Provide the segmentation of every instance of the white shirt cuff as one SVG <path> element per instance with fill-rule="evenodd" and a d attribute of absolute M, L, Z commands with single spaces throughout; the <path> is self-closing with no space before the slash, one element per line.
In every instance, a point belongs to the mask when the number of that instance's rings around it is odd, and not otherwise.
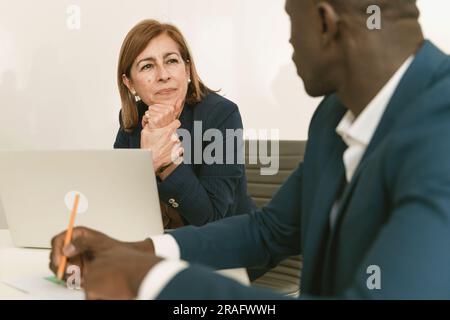
<path fill-rule="evenodd" d="M 168 234 L 154 236 L 150 237 L 153 242 L 154 247 L 156 256 L 167 259 L 178 260 L 180 259 L 180 249 L 174 237 Z"/>
<path fill-rule="evenodd" d="M 169 260 L 163 260 L 154 266 L 147 274 L 144 278 L 140 286 L 138 293 L 137 300 L 154 300 L 161 292 L 168 283 L 180 272 L 188 267 L 188 263 L 178 260 L 179 261 Z"/>

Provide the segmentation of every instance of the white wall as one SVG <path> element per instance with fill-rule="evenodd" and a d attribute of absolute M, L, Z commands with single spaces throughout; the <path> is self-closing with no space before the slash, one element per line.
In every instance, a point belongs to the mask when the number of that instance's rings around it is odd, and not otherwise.
<path fill-rule="evenodd" d="M 139 20 L 151 17 L 175 23 L 182 29 L 191 45 L 201 75 L 210 87 L 222 89 L 222 93 L 239 104 L 246 128 L 278 128 L 282 139 L 305 139 L 309 120 L 318 101 L 307 97 L 290 58 L 292 50 L 289 44 L 289 20 L 283 9 L 285 0 L 163 0 L 98 0 L 94 1 L 82 0 L 18 0 L 13 2 L 0 0 L 0 148 L 111 148 L 118 125 L 117 117 L 120 106 L 115 80 L 116 63 L 121 42 L 129 29 Z M 422 22 L 427 35 L 446 50 L 450 52 L 450 36 L 447 12 L 450 12 L 450 2 L 446 0 L 418 0 L 423 12 Z M 67 8 L 71 3 L 81 7 L 81 29 L 76 31 L 66 28 Z"/>
<path fill-rule="evenodd" d="M 306 139 L 308 123 L 319 100 L 307 97 L 290 58 L 292 50 L 289 44 L 289 20 L 284 11 L 284 0 L 94 0 L 18 0 L 12 1 L 0 0 L 0 149 L 19 148 L 52 148 L 111 148 L 118 128 L 118 113 L 120 106 L 115 80 L 116 63 L 121 42 L 129 29 L 143 18 L 155 18 L 174 23 L 180 27 L 189 41 L 201 75 L 209 87 L 222 89 L 223 94 L 239 104 L 246 128 L 263 129 L 279 128 L 281 139 Z M 422 22 L 427 36 L 448 52 L 450 51 L 450 0 L 418 0 L 423 13 Z M 81 8 L 81 30 L 68 30 L 66 8 L 73 3 Z"/>
<path fill-rule="evenodd" d="M 7 229 L 7 224 L 6 219 L 4 214 L 3 209 L 1 205 L 1 201 L 0 203 L 0 230 L 3 229 Z"/>

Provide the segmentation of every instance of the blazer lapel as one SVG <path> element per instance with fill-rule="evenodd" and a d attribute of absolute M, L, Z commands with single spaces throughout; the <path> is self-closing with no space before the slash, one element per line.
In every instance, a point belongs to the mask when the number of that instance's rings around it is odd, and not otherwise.
<path fill-rule="evenodd" d="M 313 193 L 314 198 L 313 205 L 308 222 L 303 229 L 306 233 L 304 238 L 306 244 L 303 248 L 304 263 L 303 268 L 303 274 L 308 275 L 302 279 L 302 288 L 308 288 L 307 291 L 313 290 L 318 287 L 315 281 L 320 274 L 322 264 L 323 250 L 328 235 L 329 217 L 332 206 L 341 189 L 342 183 L 345 178 L 345 171 L 343 163 L 343 154 L 347 146 L 337 134 L 333 131 L 332 135 L 329 139 L 328 144 L 331 145 L 331 153 L 328 153 L 329 157 L 324 163 L 323 172 L 320 176 L 320 181 L 318 185 L 317 192 Z M 346 110 L 342 107 L 338 115 L 334 115 L 340 120 Z"/>

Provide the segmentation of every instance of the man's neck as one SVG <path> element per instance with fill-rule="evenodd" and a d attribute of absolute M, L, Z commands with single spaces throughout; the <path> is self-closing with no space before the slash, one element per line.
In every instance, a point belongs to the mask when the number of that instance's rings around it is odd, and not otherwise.
<path fill-rule="evenodd" d="M 358 117 L 367 106 L 408 58 L 416 53 L 423 43 L 423 38 L 418 38 L 417 41 L 413 41 L 409 44 L 400 46 L 398 43 L 391 46 L 387 43 L 375 43 L 371 46 L 366 47 L 363 51 L 363 56 L 360 50 L 357 54 L 349 54 L 349 61 L 346 74 L 337 93 L 339 98 L 344 105 L 352 112 L 355 117 Z"/>

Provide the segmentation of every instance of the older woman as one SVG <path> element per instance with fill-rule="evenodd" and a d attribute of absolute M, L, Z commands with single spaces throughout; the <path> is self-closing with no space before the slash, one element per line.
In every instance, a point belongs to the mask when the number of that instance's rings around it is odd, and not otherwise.
<path fill-rule="evenodd" d="M 239 144 L 229 137 L 230 130 L 242 129 L 241 117 L 237 105 L 215 93 L 202 83 L 197 73 L 194 62 L 183 35 L 176 27 L 153 20 L 145 20 L 134 27 L 125 38 L 120 54 L 118 69 L 118 82 L 122 105 L 120 116 L 120 127 L 114 146 L 116 148 L 142 148 L 151 150 L 153 157 L 153 167 L 157 176 L 159 193 L 165 228 L 174 228 L 187 224 L 200 225 L 237 214 L 246 213 L 253 211 L 253 203 L 247 195 L 245 166 L 237 160 Z M 221 140 L 224 144 L 212 154 L 215 161 L 206 161 L 202 156 L 205 150 Z M 226 138 L 205 142 L 202 135 L 210 129 Z M 181 142 L 176 132 L 177 128 L 181 136 L 180 129 L 191 134 Z"/>

